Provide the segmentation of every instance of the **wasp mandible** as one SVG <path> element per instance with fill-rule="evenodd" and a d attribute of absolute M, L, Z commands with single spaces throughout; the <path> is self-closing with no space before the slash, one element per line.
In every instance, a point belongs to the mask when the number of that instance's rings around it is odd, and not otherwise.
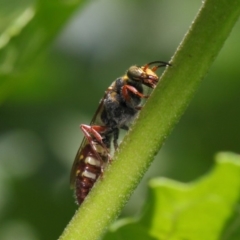
<path fill-rule="evenodd" d="M 132 66 L 129 68 L 124 76 L 118 78 L 109 86 L 99 104 L 99 105 L 89 126 L 82 124 L 80 127 L 84 134 L 84 138 L 76 155 L 71 172 L 71 185 L 75 190 L 76 201 L 79 205 L 82 203 L 97 180 L 103 173 L 106 166 L 112 159 L 110 152 L 112 141 L 115 150 L 118 148 L 119 129 L 128 130 L 131 123 L 135 118 L 142 107 L 141 102 L 143 98 L 147 99 L 150 95 L 145 95 L 143 85 L 153 89 L 155 88 L 159 80 L 159 78 L 155 72 L 161 67 L 171 66 L 169 63 L 161 61 L 154 61 L 140 67 L 138 66 Z M 153 68 L 149 66 L 154 65 Z"/>

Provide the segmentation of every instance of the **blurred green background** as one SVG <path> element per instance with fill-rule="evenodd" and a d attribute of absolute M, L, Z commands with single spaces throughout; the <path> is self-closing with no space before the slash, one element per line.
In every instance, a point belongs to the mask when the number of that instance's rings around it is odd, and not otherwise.
<path fill-rule="evenodd" d="M 113 1 L 107 0 L 86 2 L 80 9 L 79 1 L 54 1 L 52 5 L 45 1 L 34 2 L 30 0 L 18 1 L 0 0 L 0 210 L 0 240 L 20 239 L 29 240 L 43 240 L 57 239 L 77 208 L 74 202 L 73 194 L 69 187 L 69 176 L 74 157 L 82 139 L 82 134 L 79 128 L 80 123 L 89 123 L 105 90 L 114 79 L 124 74 L 128 67 L 134 64 L 141 65 L 154 60 L 169 61 L 183 37 L 202 3 L 190 0 L 148 1 Z M 191 181 L 208 171 L 213 163 L 213 157 L 216 152 L 226 150 L 239 152 L 240 134 L 239 135 L 240 117 L 239 105 L 240 99 L 240 70 L 239 66 L 240 58 L 240 22 L 238 22 L 203 82 L 187 111 L 168 139 L 124 210 L 122 216 L 136 215 L 140 210 L 146 198 L 147 190 L 147 182 L 151 177 L 164 176 L 184 182 Z M 31 6 L 41 12 L 40 17 L 24 31 L 20 32 L 10 27 L 17 21 L 24 28 L 23 15 L 31 20 Z M 12 35 L 11 40 L 5 37 Z"/>

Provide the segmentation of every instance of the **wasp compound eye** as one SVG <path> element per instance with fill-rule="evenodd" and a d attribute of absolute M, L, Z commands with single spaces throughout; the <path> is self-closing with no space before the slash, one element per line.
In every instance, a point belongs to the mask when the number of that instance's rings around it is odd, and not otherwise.
<path fill-rule="evenodd" d="M 141 78 L 144 73 L 144 72 L 140 67 L 134 66 L 132 66 L 128 69 L 127 74 L 128 78 L 131 79 L 137 80 Z"/>

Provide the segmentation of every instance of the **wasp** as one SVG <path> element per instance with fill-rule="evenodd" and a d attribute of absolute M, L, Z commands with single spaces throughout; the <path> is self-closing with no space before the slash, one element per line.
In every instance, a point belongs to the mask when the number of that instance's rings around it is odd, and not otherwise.
<path fill-rule="evenodd" d="M 84 134 L 84 138 L 76 155 L 71 172 L 71 185 L 75 190 L 76 201 L 80 205 L 91 190 L 97 180 L 103 173 L 105 168 L 112 158 L 110 154 L 111 144 L 113 144 L 115 151 L 118 147 L 119 130 L 122 129 L 128 131 L 130 124 L 136 117 L 142 107 L 141 102 L 142 99 L 147 99 L 150 95 L 144 95 L 144 85 L 154 90 L 159 80 L 156 71 L 159 67 L 171 66 L 169 63 L 161 61 L 154 61 L 142 66 L 131 66 L 127 71 L 124 76 L 118 78 L 109 86 L 100 102 L 90 125 L 81 124 L 80 127 Z M 149 66 L 154 65 L 153 68 Z"/>

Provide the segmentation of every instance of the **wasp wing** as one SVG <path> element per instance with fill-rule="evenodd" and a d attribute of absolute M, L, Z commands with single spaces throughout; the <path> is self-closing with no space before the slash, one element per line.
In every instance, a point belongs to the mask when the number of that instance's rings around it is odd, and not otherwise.
<path fill-rule="evenodd" d="M 88 144 L 88 140 L 84 137 L 80 146 L 75 157 L 72 167 L 70 177 L 70 187 L 73 188 L 74 188 L 75 181 L 76 177 L 76 173 L 77 167 L 80 161 L 84 160 L 81 155 L 82 155 L 82 151 L 87 144 Z M 104 99 L 105 99 L 107 94 L 110 89 L 109 87 L 108 89 L 105 93 L 103 97 L 100 101 L 97 109 L 89 125 L 102 124 L 101 121 L 100 117 L 104 106 L 103 105 Z"/>

